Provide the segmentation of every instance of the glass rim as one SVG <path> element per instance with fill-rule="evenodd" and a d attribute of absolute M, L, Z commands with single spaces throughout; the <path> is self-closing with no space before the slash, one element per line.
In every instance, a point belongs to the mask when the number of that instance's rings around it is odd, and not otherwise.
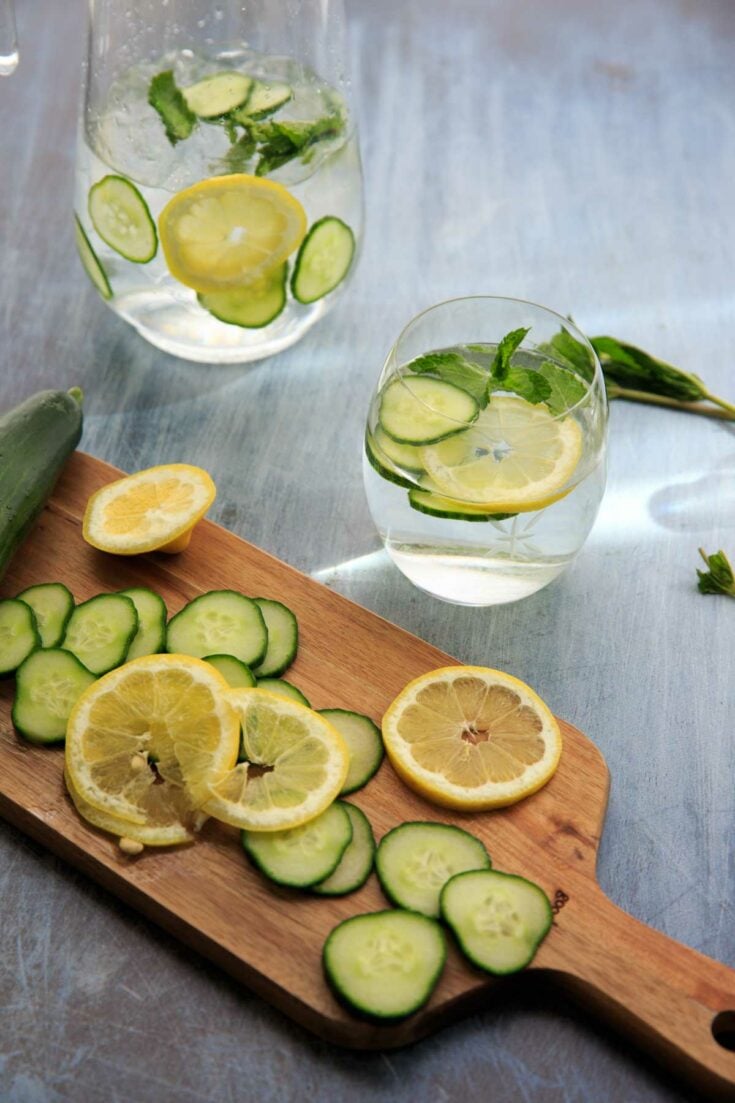
<path fill-rule="evenodd" d="M 530 307 L 557 319 L 565 329 L 571 329 L 591 355 L 594 371 L 593 380 L 587 381 L 574 372 L 575 376 L 583 381 L 587 388 L 586 393 L 575 403 L 559 414 L 553 414 L 549 411 L 549 418 L 555 421 L 564 419 L 587 402 L 596 385 L 601 386 L 602 394 L 606 396 L 606 391 L 603 372 L 597 353 L 588 338 L 573 321 L 550 308 L 530 300 L 508 296 L 486 295 L 472 295 L 468 296 L 458 296 L 433 304 L 421 311 L 407 322 L 390 348 L 386 363 L 392 358 L 396 359 L 396 350 L 408 331 L 423 318 L 440 308 L 462 303 L 479 302 L 508 303 Z M 408 361 L 406 365 L 395 366 L 395 374 L 410 392 L 402 369 L 412 362 Z M 434 410 L 430 405 L 412 394 L 413 399 L 429 410 Z M 450 421 L 458 425 L 466 424 L 448 416 L 443 415 Z M 607 410 L 607 403 L 603 402 L 603 408 Z"/>

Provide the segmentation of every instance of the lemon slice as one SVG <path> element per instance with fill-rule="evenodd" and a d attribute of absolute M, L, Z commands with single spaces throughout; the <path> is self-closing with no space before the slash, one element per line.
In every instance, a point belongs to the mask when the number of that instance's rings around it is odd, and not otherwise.
<path fill-rule="evenodd" d="M 89 498 L 83 520 L 83 538 L 95 548 L 121 555 L 131 555 L 157 550 L 173 552 L 182 550 L 188 544 L 194 525 L 203 517 L 216 496 L 216 488 L 209 474 L 201 468 L 184 464 L 169 464 L 150 468 L 107 484 Z"/>
<path fill-rule="evenodd" d="M 545 406 L 532 404 L 515 396 L 495 395 L 471 427 L 438 443 L 420 449 L 421 460 L 435 488 L 444 496 L 481 505 L 486 512 L 521 512 L 542 509 L 565 495 L 571 488 L 567 485 L 582 455 L 582 429 L 574 418 L 555 419 Z"/>
<path fill-rule="evenodd" d="M 86 801 L 75 787 L 66 769 L 64 775 L 65 784 L 74 805 L 80 816 L 95 827 L 124 839 L 131 839 L 146 846 L 170 846 L 193 842 L 195 837 L 192 828 L 194 822 L 190 816 L 179 818 L 171 807 L 157 821 L 145 824 L 135 824 L 97 808 Z"/>
<path fill-rule="evenodd" d="M 278 266 L 301 244 L 306 232 L 307 220 L 303 206 L 284 186 L 274 181 L 246 174 L 236 174 L 207 179 L 177 193 L 164 208 L 159 217 L 160 240 L 170 272 L 180 282 L 201 293 L 214 293 L 242 286 L 261 279 Z"/>
<path fill-rule="evenodd" d="M 339 732 L 323 717 L 302 705 L 264 690 L 242 689 L 229 691 L 228 699 L 241 721 L 246 762 L 242 762 L 213 787 L 213 795 L 203 807 L 206 813 L 229 824 L 252 831 L 279 831 L 297 827 L 319 815 L 338 795 L 346 778 L 349 762 L 349 751 Z"/>
<path fill-rule="evenodd" d="M 99 812 L 134 825 L 158 828 L 183 824 L 186 829 L 197 819 L 196 812 L 210 795 L 210 787 L 222 779 L 236 762 L 239 744 L 239 723 L 226 699 L 227 683 L 215 669 L 201 660 L 181 655 L 152 655 L 128 662 L 95 682 L 77 699 L 67 726 L 65 761 L 74 794 Z"/>
<path fill-rule="evenodd" d="M 561 753 L 561 736 L 557 722 L 547 706 L 527 685 L 510 675 L 484 667 L 460 666 L 437 669 L 412 681 L 389 706 L 383 718 L 383 735 L 387 754 L 396 772 L 408 785 L 435 803 L 465 810 L 483 810 L 512 804 L 540 789 L 555 772 Z"/>

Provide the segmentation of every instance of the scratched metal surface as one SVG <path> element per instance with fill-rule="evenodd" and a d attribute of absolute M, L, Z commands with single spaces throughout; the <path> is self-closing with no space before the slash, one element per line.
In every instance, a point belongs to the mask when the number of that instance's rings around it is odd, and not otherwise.
<path fill-rule="evenodd" d="M 369 232 L 359 274 L 347 301 L 298 347 L 254 368 L 209 369 L 169 359 L 146 344 L 100 303 L 74 257 L 70 214 L 78 72 L 85 4 L 80 0 L 19 0 L 22 65 L 0 85 L 0 344 L 2 408 L 40 387 L 81 384 L 87 393 L 84 448 L 127 469 L 184 458 L 210 468 L 220 489 L 214 519 L 464 660 L 497 665 L 531 681 L 556 710 L 587 732 L 604 751 L 614 785 L 598 873 L 606 891 L 633 914 L 712 956 L 735 966 L 734 745 L 735 605 L 696 593 L 697 546 L 735 548 L 735 435 L 721 423 L 627 405 L 612 410 L 610 490 L 586 552 L 566 578 L 523 604 L 487 612 L 449 608 L 414 591 L 383 559 L 362 496 L 359 440 L 368 395 L 390 341 L 410 315 L 445 296 L 482 292 L 523 296 L 573 314 L 588 332 L 613 332 L 704 375 L 716 391 L 735 394 L 732 364 L 735 136 L 735 9 L 727 0 L 515 1 L 374 0 L 351 4 L 352 57 L 367 182 Z M 5 1103 L 270 1101 L 417 1100 L 661 1103 L 689 1098 L 675 1083 L 553 992 L 518 996 L 402 1053 L 349 1055 L 314 1040 L 10 828 L 0 824 L 0 1097 Z"/>

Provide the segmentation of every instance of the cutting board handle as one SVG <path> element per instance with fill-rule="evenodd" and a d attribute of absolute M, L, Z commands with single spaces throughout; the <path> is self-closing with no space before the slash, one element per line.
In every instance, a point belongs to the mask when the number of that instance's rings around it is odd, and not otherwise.
<path fill-rule="evenodd" d="M 536 961 L 582 1001 L 590 1005 L 623 1032 L 632 1035 L 642 1047 L 708 1093 L 706 1098 L 735 1100 L 735 972 L 638 921 L 611 902 L 593 882 L 588 897 L 563 900 L 555 922 L 554 949 L 547 962 Z"/>

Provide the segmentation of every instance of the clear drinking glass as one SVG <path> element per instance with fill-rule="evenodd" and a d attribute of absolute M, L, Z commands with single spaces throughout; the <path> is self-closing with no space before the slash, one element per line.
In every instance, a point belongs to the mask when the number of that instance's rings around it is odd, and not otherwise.
<path fill-rule="evenodd" d="M 351 276 L 362 229 L 362 182 L 355 123 L 349 104 L 343 0 L 90 0 L 89 38 L 78 149 L 75 209 L 78 248 L 85 268 L 107 304 L 157 347 L 190 360 L 219 363 L 243 362 L 269 356 L 293 344 L 336 303 Z"/>
<path fill-rule="evenodd" d="M 568 319 L 531 302 L 497 297 L 477 297 L 447 301 L 422 313 L 408 324 L 390 351 L 372 398 L 367 424 L 363 465 L 368 505 L 389 556 L 412 583 L 438 598 L 463 605 L 486 606 L 513 601 L 533 594 L 557 577 L 575 559 L 592 526 L 604 491 L 607 414 L 606 394 L 600 365 L 588 340 Z M 513 330 L 519 344 L 503 358 L 498 345 Z"/>

